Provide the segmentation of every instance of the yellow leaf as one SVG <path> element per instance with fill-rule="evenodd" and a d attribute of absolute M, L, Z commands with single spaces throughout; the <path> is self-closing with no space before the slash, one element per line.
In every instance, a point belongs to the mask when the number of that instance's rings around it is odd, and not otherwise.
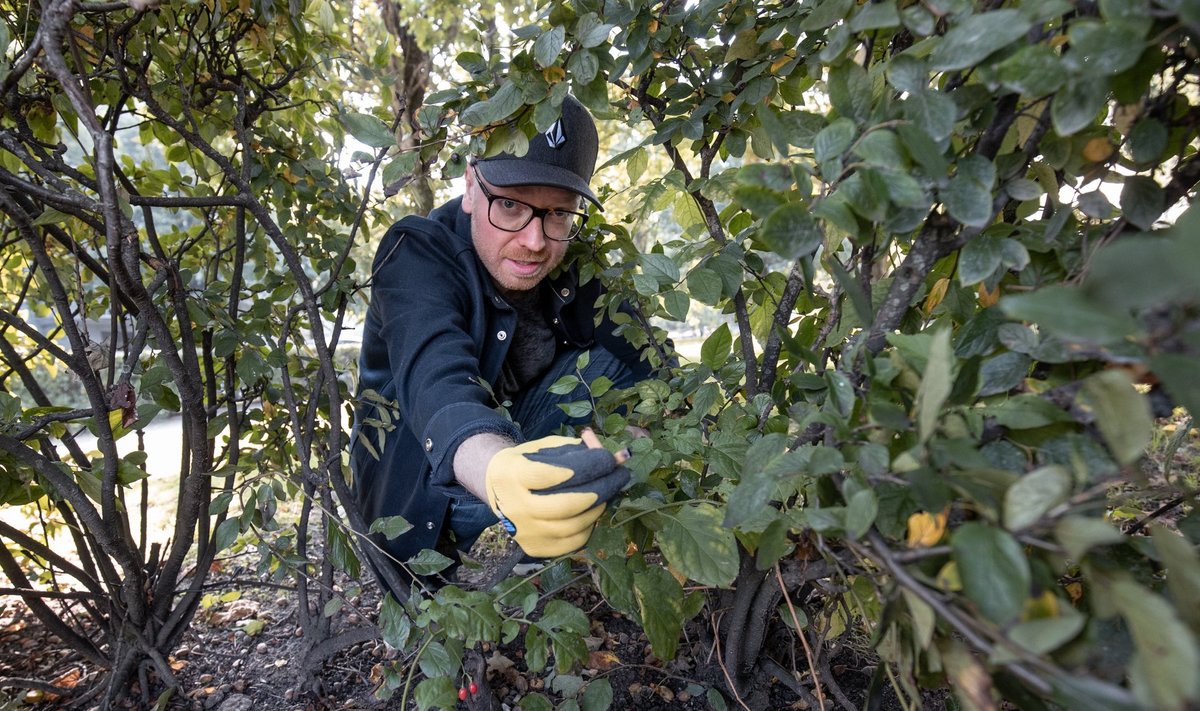
<path fill-rule="evenodd" d="M 909 548 L 931 547 L 940 541 L 945 532 L 947 524 L 947 511 L 936 514 L 925 512 L 913 513 L 908 520 L 908 527 L 907 544 Z"/>
<path fill-rule="evenodd" d="M 548 83 L 553 84 L 561 82 L 565 77 L 565 71 L 562 67 L 556 66 L 550 66 L 543 69 L 543 77 Z"/>
<path fill-rule="evenodd" d="M 980 305 L 985 309 L 994 305 L 998 302 L 1000 294 L 999 284 L 991 293 L 987 290 L 983 283 L 980 283 L 977 288 Z"/>
<path fill-rule="evenodd" d="M 122 420 L 123 413 L 121 409 L 110 410 L 108 416 L 109 428 L 115 431 L 120 427 Z"/>
<path fill-rule="evenodd" d="M 1107 138 L 1100 137 L 1096 137 L 1089 140 L 1085 145 L 1083 151 L 1083 155 L 1086 160 L 1093 162 L 1100 162 L 1105 160 L 1112 154 L 1114 149 L 1111 143 Z"/>
<path fill-rule="evenodd" d="M 620 660 L 618 656 L 610 651 L 599 650 L 589 653 L 586 669 L 593 669 L 602 671 L 606 671 L 620 665 Z"/>
<path fill-rule="evenodd" d="M 962 589 L 962 582 L 958 571 L 956 562 L 949 560 L 938 573 L 936 579 L 937 588 L 947 591 L 958 591 Z"/>
<path fill-rule="evenodd" d="M 1082 584 L 1078 582 L 1067 583 L 1065 588 L 1073 604 L 1077 604 L 1083 597 L 1083 591 Z"/>
<path fill-rule="evenodd" d="M 927 316 L 944 299 L 948 288 L 949 282 L 949 278 L 941 278 L 934 283 L 929 292 L 924 304 L 923 308 Z"/>
<path fill-rule="evenodd" d="M 1036 597 L 1030 598 L 1026 601 L 1022 616 L 1023 621 L 1040 619 L 1055 618 L 1059 616 L 1059 600 L 1050 590 L 1046 590 Z"/>

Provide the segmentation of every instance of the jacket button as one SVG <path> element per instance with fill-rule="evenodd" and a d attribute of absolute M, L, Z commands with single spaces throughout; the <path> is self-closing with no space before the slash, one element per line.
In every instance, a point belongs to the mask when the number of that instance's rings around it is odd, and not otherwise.
<path fill-rule="evenodd" d="M 496 336 L 498 340 L 502 341 L 506 340 L 507 336 L 507 332 L 502 330 L 498 332 Z"/>
<path fill-rule="evenodd" d="M 432 530 L 434 527 L 433 521 L 432 523 L 431 521 L 426 523 L 426 526 L 427 530 Z"/>
<path fill-rule="evenodd" d="M 424 443 L 425 451 L 430 452 L 433 448 L 433 443 L 431 438 L 427 438 Z"/>
<path fill-rule="evenodd" d="M 554 318 L 553 320 L 553 324 L 556 325 L 560 324 L 559 323 L 559 319 L 558 318 Z"/>
<path fill-rule="evenodd" d="M 568 288 L 565 288 L 561 289 L 560 293 L 562 297 L 568 297 L 570 294 L 570 289 Z"/>

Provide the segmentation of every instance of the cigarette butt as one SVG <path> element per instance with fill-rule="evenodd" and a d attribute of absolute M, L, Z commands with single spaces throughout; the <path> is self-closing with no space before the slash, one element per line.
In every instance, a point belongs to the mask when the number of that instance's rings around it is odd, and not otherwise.
<path fill-rule="evenodd" d="M 602 443 L 592 429 L 588 428 L 581 429 L 580 437 L 588 448 L 597 449 L 604 448 Z M 614 456 L 618 464 L 622 464 L 628 460 L 630 455 L 627 449 L 622 449 L 615 453 Z"/>

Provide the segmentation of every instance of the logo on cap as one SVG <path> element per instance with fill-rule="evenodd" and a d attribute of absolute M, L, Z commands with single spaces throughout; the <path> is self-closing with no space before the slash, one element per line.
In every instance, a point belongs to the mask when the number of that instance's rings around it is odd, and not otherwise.
<path fill-rule="evenodd" d="M 561 119 L 556 121 L 553 125 L 544 132 L 544 134 L 550 147 L 557 149 L 563 145 L 567 140 L 562 127 Z"/>

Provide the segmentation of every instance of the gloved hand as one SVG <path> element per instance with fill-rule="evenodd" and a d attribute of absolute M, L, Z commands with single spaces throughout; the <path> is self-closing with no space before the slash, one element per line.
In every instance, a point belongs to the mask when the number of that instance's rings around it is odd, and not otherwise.
<path fill-rule="evenodd" d="M 538 557 L 553 557 L 578 550 L 585 545 L 596 521 L 604 511 L 606 503 L 630 480 L 630 471 L 618 465 L 615 456 L 603 448 L 590 449 L 578 438 L 551 436 L 502 449 L 494 455 L 487 466 L 485 482 L 488 504 L 527 555 Z"/>

